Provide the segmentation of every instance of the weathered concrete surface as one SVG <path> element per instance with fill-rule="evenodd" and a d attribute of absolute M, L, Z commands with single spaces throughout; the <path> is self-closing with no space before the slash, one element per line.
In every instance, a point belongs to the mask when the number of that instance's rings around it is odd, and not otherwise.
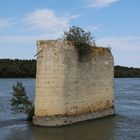
<path fill-rule="evenodd" d="M 112 114 L 114 114 L 113 108 L 114 102 L 114 65 L 113 58 L 109 50 L 105 48 L 93 48 L 91 57 L 90 61 L 81 62 L 78 60 L 78 56 L 77 52 L 73 46 L 67 44 L 67 43 L 60 40 L 54 41 L 41 41 L 37 42 L 38 47 L 37 66 L 36 85 L 35 108 L 35 116 L 33 120 L 34 124 L 41 125 L 49 126 L 62 125 L 84 120 L 105 116 Z M 65 116 L 67 122 L 65 124 Z M 72 122 L 68 121 L 71 120 Z"/>
<path fill-rule="evenodd" d="M 108 108 L 110 109 L 102 110 L 103 111 L 90 112 L 83 114 L 75 115 L 65 116 L 67 115 L 58 116 L 60 115 L 56 116 L 52 116 L 40 117 L 34 116 L 33 121 L 35 125 L 44 126 L 50 126 L 48 127 L 57 126 L 61 126 L 71 124 L 78 122 L 89 120 L 99 118 L 106 116 L 112 115 L 115 114 L 114 108 Z"/>

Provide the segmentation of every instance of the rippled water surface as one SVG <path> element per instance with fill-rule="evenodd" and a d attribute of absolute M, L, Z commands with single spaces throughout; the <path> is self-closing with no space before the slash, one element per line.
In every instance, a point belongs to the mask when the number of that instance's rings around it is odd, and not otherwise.
<path fill-rule="evenodd" d="M 18 81 L 22 81 L 24 86 L 25 86 L 29 97 L 34 101 L 35 83 L 35 79 L 0 79 L 0 140 L 140 140 L 140 78 L 124 78 L 122 79 L 115 79 L 115 104 L 116 116 L 113 116 L 95 120 L 78 123 L 77 124 L 65 127 L 53 128 L 36 127 L 30 123 L 25 121 L 21 121 L 21 119 L 25 119 L 27 115 L 21 114 L 12 114 L 10 110 L 9 100 L 11 99 L 12 86 Z"/>

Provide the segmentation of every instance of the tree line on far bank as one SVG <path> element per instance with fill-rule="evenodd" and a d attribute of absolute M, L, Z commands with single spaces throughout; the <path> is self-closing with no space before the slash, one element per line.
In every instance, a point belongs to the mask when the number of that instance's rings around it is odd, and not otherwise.
<path fill-rule="evenodd" d="M 11 59 L 0 59 L 0 78 L 34 78 L 36 74 L 36 60 L 27 60 Z"/>
<path fill-rule="evenodd" d="M 115 66 L 114 69 L 114 77 L 117 78 L 126 78 L 124 77 L 128 78 L 126 77 L 130 78 L 128 77 L 133 78 L 139 77 L 140 79 L 140 68 L 127 67 L 123 66 Z"/>
<path fill-rule="evenodd" d="M 0 78 L 35 78 L 36 74 L 36 60 L 32 59 L 34 60 L 28 60 L 12 59 L 0 59 Z M 140 68 L 127 67 L 121 66 L 115 66 L 114 69 L 114 77 L 117 78 L 134 77 L 140 77 Z"/>

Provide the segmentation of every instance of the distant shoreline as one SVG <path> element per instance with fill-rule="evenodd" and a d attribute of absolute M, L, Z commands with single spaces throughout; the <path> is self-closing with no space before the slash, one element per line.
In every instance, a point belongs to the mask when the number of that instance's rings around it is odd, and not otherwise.
<path fill-rule="evenodd" d="M 1 78 L 0 76 L 1 81 L 3 79 L 35 79 L 37 78 L 32 78 L 28 77 L 26 78 L 22 77 L 18 77 L 14 78 L 16 77 L 11 77 L 7 78 L 9 77 L 5 78 Z M 114 77 L 114 79 L 128 79 L 126 78 L 131 79 L 135 79 L 135 78 L 139 79 L 140 77 Z"/>
<path fill-rule="evenodd" d="M 36 60 L 32 59 L 33 60 L 29 60 L 13 59 L 0 59 L 0 76 L 1 80 L 3 78 L 35 78 L 36 76 Z M 114 78 L 140 78 L 140 68 L 136 68 L 123 66 L 115 66 L 114 69 Z"/>

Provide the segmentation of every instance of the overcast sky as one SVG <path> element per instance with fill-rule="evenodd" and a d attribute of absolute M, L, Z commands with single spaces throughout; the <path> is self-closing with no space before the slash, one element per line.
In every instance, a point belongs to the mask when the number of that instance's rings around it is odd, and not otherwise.
<path fill-rule="evenodd" d="M 0 9 L 0 58 L 10 58 L 29 59 L 33 59 L 36 52 L 36 40 L 45 39 L 54 39 L 62 37 L 64 30 L 68 29 L 68 27 L 73 25 L 81 27 L 91 32 L 95 36 L 96 44 L 100 46 L 111 47 L 114 57 L 115 61 L 115 65 L 120 65 L 136 67 L 140 67 L 140 0 L 1 0 Z"/>

